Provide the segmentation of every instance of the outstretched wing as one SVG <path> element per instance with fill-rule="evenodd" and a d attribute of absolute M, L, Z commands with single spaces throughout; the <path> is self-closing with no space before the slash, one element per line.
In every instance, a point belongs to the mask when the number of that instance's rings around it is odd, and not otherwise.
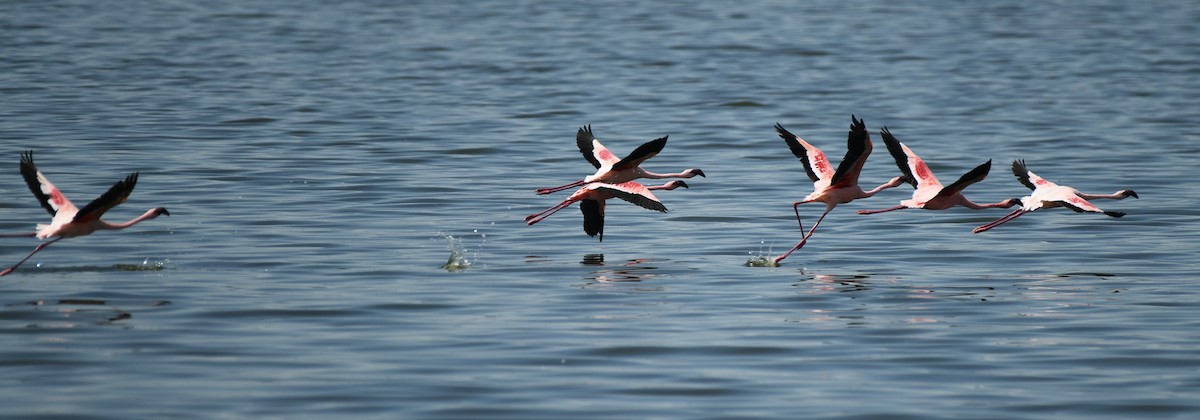
<path fill-rule="evenodd" d="M 605 205 L 603 201 L 586 199 L 580 201 L 579 207 L 583 215 L 583 227 L 586 234 L 592 237 L 599 235 L 599 239 L 602 243 L 603 239 L 604 215 L 603 213 Z"/>
<path fill-rule="evenodd" d="M 963 175 L 958 180 L 942 189 L 937 195 L 940 196 L 951 196 L 960 192 L 967 187 L 986 178 L 990 170 L 991 164 L 990 160 L 980 165 Z"/>
<path fill-rule="evenodd" d="M 589 187 L 608 194 L 647 209 L 662 212 L 668 212 L 667 208 L 655 197 L 651 191 L 641 184 L 634 181 L 631 181 L 619 184 L 606 184 L 598 183 L 590 184 Z"/>
<path fill-rule="evenodd" d="M 78 213 L 74 216 L 73 222 L 84 222 L 97 219 L 110 209 L 124 202 L 133 191 L 139 175 L 136 171 L 125 178 L 125 179 L 116 183 L 106 192 L 80 209 Z"/>
<path fill-rule="evenodd" d="M 1028 170 L 1024 160 L 1014 160 L 1012 168 L 1014 174 L 1021 183 L 1032 190 L 1035 190 L 1039 187 L 1045 187 L 1057 185 L 1049 181 L 1048 181 Z"/>
<path fill-rule="evenodd" d="M 668 136 L 663 137 L 650 141 L 638 147 L 626 157 L 613 165 L 613 170 L 618 171 L 636 167 L 646 160 L 651 158 L 658 154 L 665 146 Z"/>
<path fill-rule="evenodd" d="M 887 149 L 904 176 L 906 182 L 917 188 L 917 181 L 910 166 L 910 158 L 916 158 L 920 163 L 920 158 L 914 154 L 910 155 L 906 153 L 906 147 L 897 139 L 891 134 L 887 127 L 883 127 L 880 132 Z"/>
<path fill-rule="evenodd" d="M 585 159 L 593 165 L 597 169 L 601 167 L 601 162 L 596 156 L 597 148 L 605 152 L 609 152 L 597 140 L 593 135 L 590 124 L 580 128 L 577 132 L 577 146 Z M 607 154 L 611 157 L 611 152 Z"/>
<path fill-rule="evenodd" d="M 787 130 L 778 123 L 774 126 L 778 134 L 787 144 L 792 154 L 800 160 L 804 168 L 806 173 L 812 182 L 816 182 L 822 179 L 833 179 L 834 172 L 823 152 Z"/>
<path fill-rule="evenodd" d="M 1114 217 L 1120 217 L 1125 214 L 1121 212 L 1109 211 L 1104 211 L 1082 198 L 1074 195 L 1061 200 L 1055 201 L 1059 204 L 1076 212 L 1087 212 L 1102 213 Z"/>
<path fill-rule="evenodd" d="M 52 217 L 60 211 L 75 209 L 75 206 L 63 195 L 60 190 L 51 183 L 46 178 L 36 167 L 33 161 L 32 154 L 32 149 L 22 154 L 20 162 L 20 171 L 29 189 L 38 200 L 42 207 L 48 211 Z"/>
<path fill-rule="evenodd" d="M 831 185 L 840 187 L 858 185 L 858 177 L 872 148 L 868 133 L 864 121 L 856 119 L 852 114 L 852 122 L 848 135 L 847 152 L 833 176 Z"/>

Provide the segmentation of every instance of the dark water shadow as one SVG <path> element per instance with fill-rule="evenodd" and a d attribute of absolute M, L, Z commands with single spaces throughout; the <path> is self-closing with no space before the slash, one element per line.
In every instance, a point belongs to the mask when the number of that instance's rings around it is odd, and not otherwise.
<path fill-rule="evenodd" d="M 24 322 L 23 329 L 68 329 L 94 325 L 110 325 L 133 318 L 134 312 L 147 309 L 171 305 L 169 300 L 124 300 L 73 298 L 62 298 L 60 299 L 46 299 L 4 304 L 0 314 L 0 328 L 9 328 L 13 326 L 2 326 L 8 322 Z"/>

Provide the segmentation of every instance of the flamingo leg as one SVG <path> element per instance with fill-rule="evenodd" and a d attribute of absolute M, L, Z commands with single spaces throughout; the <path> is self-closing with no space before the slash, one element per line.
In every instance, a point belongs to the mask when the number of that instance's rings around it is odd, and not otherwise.
<path fill-rule="evenodd" d="M 24 258 L 18 262 L 14 265 L 0 272 L 0 276 L 4 276 L 9 274 L 18 267 L 25 262 L 35 254 L 51 244 L 60 240 L 64 237 L 59 237 L 52 240 L 43 243 L 38 246 Z"/>
<path fill-rule="evenodd" d="M 893 211 L 900 210 L 907 208 L 908 207 L 901 205 L 893 207 L 884 209 L 874 210 L 861 210 L 857 211 L 857 214 L 861 214 L 865 215 L 870 214 L 874 214 Z"/>
<path fill-rule="evenodd" d="M 796 216 L 797 221 L 799 225 L 800 231 L 803 235 L 804 231 L 802 223 L 801 218 L 798 212 L 798 205 L 805 204 L 812 201 L 800 201 L 798 202 L 794 202 L 793 205 L 794 212 Z"/>
<path fill-rule="evenodd" d="M 540 195 L 548 194 L 564 190 L 579 186 L 585 183 L 582 179 L 568 184 L 556 187 L 545 188 L 537 189 L 536 192 L 539 196 Z"/>
<path fill-rule="evenodd" d="M 985 224 L 973 229 L 972 233 L 981 233 L 1012 220 L 1024 214 L 1030 212 L 1022 209 L 1018 209 L 994 221 Z"/>
<path fill-rule="evenodd" d="M 539 222 L 544 219 L 570 205 L 573 201 L 566 200 L 541 212 L 530 215 L 525 218 L 525 220 L 528 225 L 532 225 Z"/>
<path fill-rule="evenodd" d="M 832 204 L 827 209 L 797 245 L 782 255 L 774 259 L 774 263 L 778 265 L 780 261 L 786 258 L 793 252 L 803 247 L 826 215 L 830 213 L 834 207 Z"/>

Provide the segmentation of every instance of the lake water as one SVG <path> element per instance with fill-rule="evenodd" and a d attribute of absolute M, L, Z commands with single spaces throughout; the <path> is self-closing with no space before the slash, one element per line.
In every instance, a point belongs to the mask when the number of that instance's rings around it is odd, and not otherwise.
<path fill-rule="evenodd" d="M 20 233 L 48 220 L 16 171 L 20 152 L 34 148 L 40 169 L 80 205 L 132 171 L 141 171 L 136 192 L 106 217 L 122 221 L 163 205 L 172 214 L 125 230 L 56 242 L 0 283 L 0 417 L 147 418 L 1048 418 L 1194 418 L 1200 415 L 1200 238 L 1196 157 L 1200 155 L 1200 7 L 1194 2 L 814 2 L 270 1 L 25 1 L 0 5 L 0 158 L 11 161 L 0 177 L 0 231 Z M 1129 213 L 1121 219 L 1057 209 L 1035 212 L 982 235 L 969 230 L 1008 211 L 904 211 L 865 216 L 853 212 L 893 206 L 912 192 L 906 186 L 836 208 L 804 248 L 776 267 L 749 267 L 746 261 L 783 252 L 800 239 L 790 205 L 812 190 L 802 167 L 771 128 L 777 121 L 841 161 L 851 113 L 864 119 L 873 134 L 884 125 L 925 158 L 945 183 L 991 158 L 992 175 L 966 192 L 986 203 L 1028 194 L 1008 170 L 1016 158 L 1047 179 L 1098 194 L 1134 188 L 1141 199 L 1095 201 L 1101 208 Z M 536 196 L 532 190 L 573 181 L 594 171 L 574 148 L 575 130 L 587 123 L 618 156 L 653 138 L 670 135 L 666 149 L 643 166 L 659 173 L 701 167 L 709 177 L 687 180 L 692 188 L 658 193 L 671 212 L 663 215 L 611 199 L 603 243 L 584 235 L 575 205 L 532 227 L 521 220 L 568 195 Z M 877 135 L 861 183 L 869 189 L 899 174 Z M 1 264 L 13 264 L 38 243 L 30 238 L 3 238 Z M 812 203 L 800 207 L 807 226 L 824 208 Z"/>

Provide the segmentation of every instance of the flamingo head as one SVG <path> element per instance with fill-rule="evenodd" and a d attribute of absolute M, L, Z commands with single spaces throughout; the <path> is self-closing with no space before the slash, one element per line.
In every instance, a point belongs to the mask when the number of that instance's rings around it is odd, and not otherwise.
<path fill-rule="evenodd" d="M 684 188 L 689 188 L 688 184 L 681 180 L 675 180 L 668 183 L 666 188 L 664 189 L 671 190 L 681 187 Z"/>
<path fill-rule="evenodd" d="M 689 178 L 696 176 L 706 177 L 705 173 L 700 169 L 689 169 L 684 172 L 684 174 Z"/>
<path fill-rule="evenodd" d="M 168 210 L 164 207 L 159 207 L 152 209 L 150 213 L 154 216 L 151 217 L 156 217 L 160 215 L 163 215 L 170 216 L 170 214 Z"/>
<path fill-rule="evenodd" d="M 1008 208 L 1022 204 L 1022 198 L 1010 198 L 1000 203 L 1003 205 L 999 206 L 1003 208 Z"/>
<path fill-rule="evenodd" d="M 1117 195 L 1121 198 L 1126 198 L 1131 196 L 1135 198 L 1139 198 L 1138 194 L 1135 191 L 1131 190 L 1122 190 L 1117 193 Z"/>

